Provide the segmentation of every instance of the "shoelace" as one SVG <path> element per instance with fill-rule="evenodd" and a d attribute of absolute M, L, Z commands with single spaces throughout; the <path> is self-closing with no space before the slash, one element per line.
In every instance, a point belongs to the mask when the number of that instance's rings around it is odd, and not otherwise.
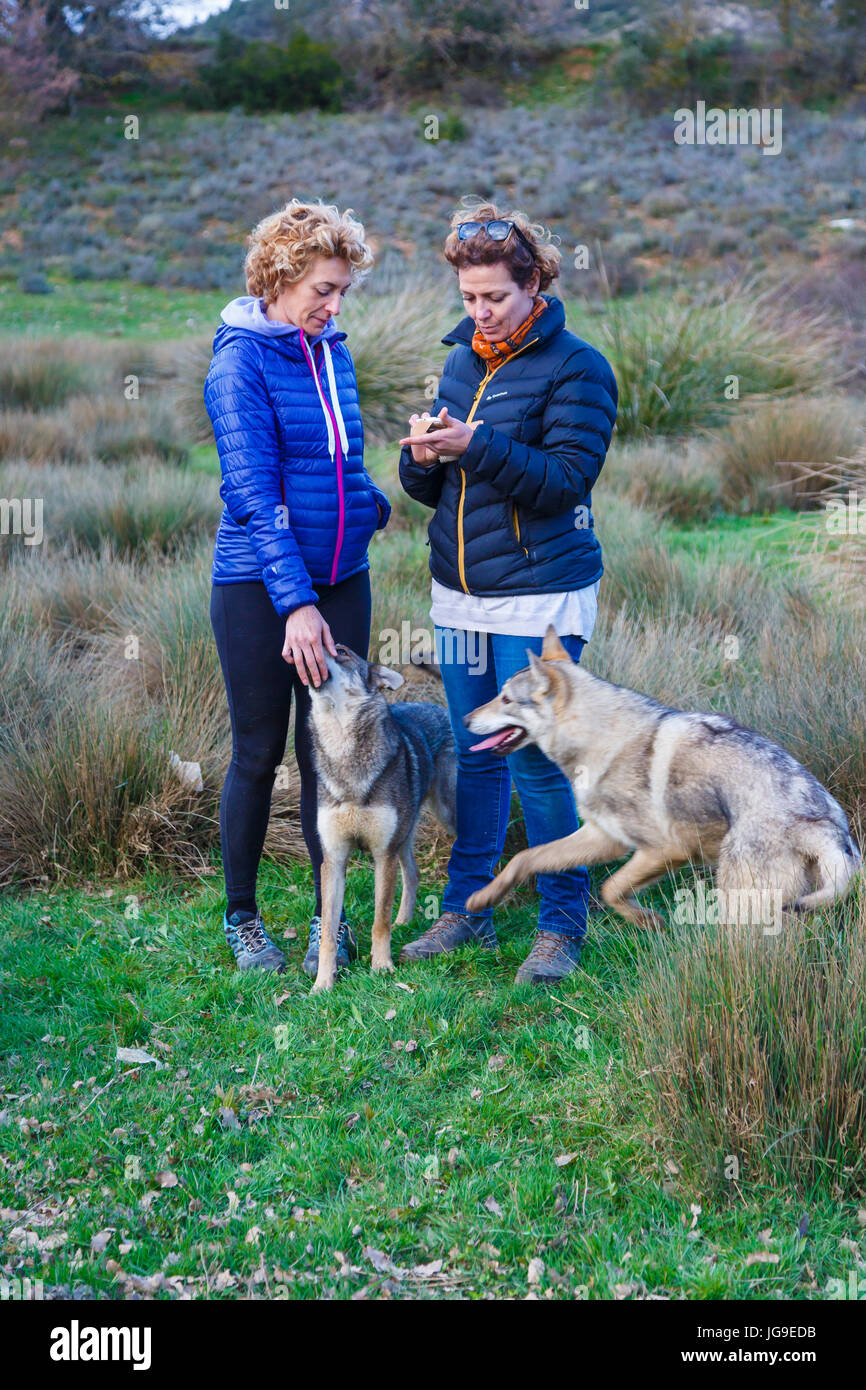
<path fill-rule="evenodd" d="M 321 939 L 321 919 L 317 917 L 311 920 L 309 942 L 310 948 L 316 947 L 320 947 Z M 337 941 L 337 947 L 338 951 L 345 938 L 347 927 L 347 923 L 341 922 L 338 932 Z"/>
<path fill-rule="evenodd" d="M 261 916 L 257 917 L 234 928 L 245 949 L 253 955 L 272 945 L 265 932 Z"/>
<path fill-rule="evenodd" d="M 425 934 L 427 938 L 437 939 L 450 931 L 456 926 L 460 925 L 463 920 L 460 913 L 445 913 Z"/>
<path fill-rule="evenodd" d="M 557 964 L 564 959 L 571 960 L 571 956 L 559 942 L 549 936 L 538 936 L 530 954 L 533 959 L 544 963 Z"/>

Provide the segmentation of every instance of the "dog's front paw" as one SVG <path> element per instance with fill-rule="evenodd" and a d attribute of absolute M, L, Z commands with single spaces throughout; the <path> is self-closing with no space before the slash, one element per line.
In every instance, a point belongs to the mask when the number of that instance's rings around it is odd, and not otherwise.
<path fill-rule="evenodd" d="M 395 968 L 392 960 L 389 958 L 372 959 L 371 964 L 371 968 L 373 972 L 379 972 L 394 973 Z"/>
<path fill-rule="evenodd" d="M 637 924 L 643 928 L 649 930 L 658 931 L 667 929 L 667 922 L 665 918 L 657 912 L 651 909 L 641 909 L 636 918 Z"/>
<path fill-rule="evenodd" d="M 472 894 L 465 902 L 465 910 L 468 912 L 476 912 L 488 906 L 493 900 L 493 895 L 491 892 L 491 885 Z"/>
<path fill-rule="evenodd" d="M 324 993 L 330 991 L 335 982 L 336 974 L 329 974 L 325 975 L 317 975 L 316 979 L 312 988 L 311 993 L 316 994 Z"/>

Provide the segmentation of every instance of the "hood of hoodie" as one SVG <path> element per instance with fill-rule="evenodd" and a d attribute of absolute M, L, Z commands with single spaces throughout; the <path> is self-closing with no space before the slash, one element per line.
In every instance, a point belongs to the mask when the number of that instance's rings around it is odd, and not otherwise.
<path fill-rule="evenodd" d="M 272 321 L 265 313 L 262 300 L 254 296 L 243 296 L 233 299 L 221 312 L 221 322 L 214 339 L 214 352 L 240 335 L 253 335 L 260 338 L 277 342 L 280 346 L 291 345 L 299 347 L 300 330 L 296 325 Z M 336 341 L 344 339 L 347 335 L 338 329 L 333 319 L 329 319 L 321 333 L 315 336 L 307 336 L 307 341 L 312 347 L 321 341 Z"/>

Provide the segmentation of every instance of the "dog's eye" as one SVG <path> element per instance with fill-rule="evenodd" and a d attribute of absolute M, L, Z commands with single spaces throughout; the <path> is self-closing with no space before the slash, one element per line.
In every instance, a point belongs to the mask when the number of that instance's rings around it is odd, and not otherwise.
<path fill-rule="evenodd" d="M 512 699 L 503 693 L 501 696 L 501 703 L 504 705 L 508 705 L 512 703 Z"/>

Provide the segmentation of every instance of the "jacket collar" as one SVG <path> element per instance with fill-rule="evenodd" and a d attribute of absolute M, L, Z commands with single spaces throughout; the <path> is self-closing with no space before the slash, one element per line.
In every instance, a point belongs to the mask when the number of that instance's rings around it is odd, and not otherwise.
<path fill-rule="evenodd" d="M 556 296 L 544 294 L 542 298 L 546 300 L 549 309 L 538 319 L 532 336 L 539 342 L 546 342 L 565 327 L 565 311 L 562 301 Z M 470 346 L 475 329 L 474 319 L 467 315 L 456 327 L 441 340 L 446 345 L 464 344 Z"/>

